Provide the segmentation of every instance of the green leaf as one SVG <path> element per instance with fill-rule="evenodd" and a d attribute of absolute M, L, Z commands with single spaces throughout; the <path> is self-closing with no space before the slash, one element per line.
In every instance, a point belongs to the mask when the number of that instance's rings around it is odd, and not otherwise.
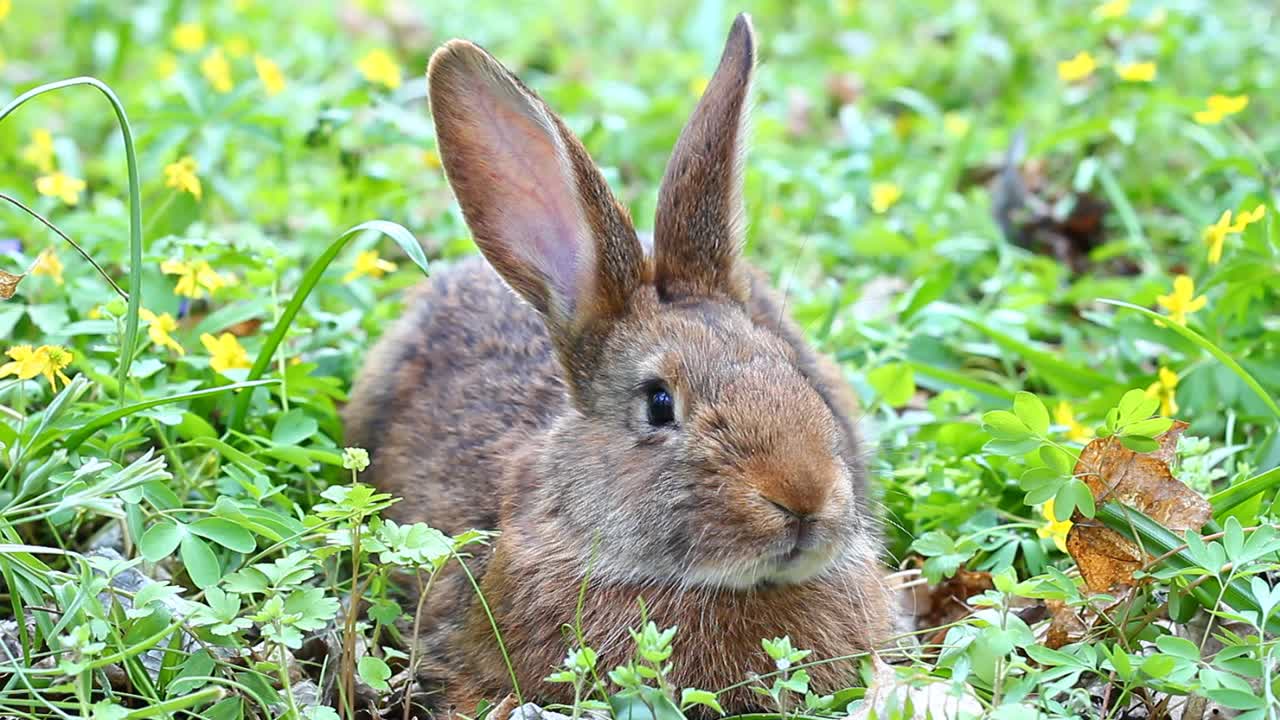
<path fill-rule="evenodd" d="M 1152 418 L 1145 420 L 1141 420 L 1128 424 L 1123 427 L 1123 434 L 1127 436 L 1141 436 L 1153 438 L 1167 431 L 1173 425 L 1173 420 L 1169 418 Z"/>
<path fill-rule="evenodd" d="M 1040 450 L 1039 454 L 1046 467 L 1063 476 L 1069 476 L 1073 474 L 1077 458 L 1062 448 L 1051 445 L 1043 445 Z"/>
<path fill-rule="evenodd" d="M 190 531 L 231 550 L 242 553 L 252 552 L 256 547 L 256 543 L 252 535 L 244 528 L 229 520 L 215 517 L 210 517 L 199 520 L 189 526 Z"/>
<path fill-rule="evenodd" d="M 145 531 L 138 541 L 139 548 L 144 558 L 150 562 L 157 562 L 173 553 L 186 533 L 185 527 L 168 518 L 153 525 Z"/>
<path fill-rule="evenodd" d="M 295 409 L 284 414 L 278 419 L 272 432 L 272 442 L 282 445 L 299 445 L 318 431 L 318 422 L 302 409 Z"/>
<path fill-rule="evenodd" d="M 1118 438 L 1123 445 L 1129 450 L 1140 453 L 1147 453 L 1155 451 L 1159 448 L 1159 442 L 1153 439 L 1148 437 L 1124 435 L 1119 435 Z"/>
<path fill-rule="evenodd" d="M 384 692 L 389 691 L 390 687 L 387 681 L 391 676 L 391 670 L 387 663 L 380 658 L 367 654 L 358 661 L 358 672 L 361 678 L 373 689 Z"/>
<path fill-rule="evenodd" d="M 182 538 L 180 546 L 180 555 L 185 568 L 193 583 L 200 589 L 206 589 L 216 584 L 221 577 L 221 568 L 216 556 L 210 548 L 204 541 L 192 534 L 188 533 Z"/>
<path fill-rule="evenodd" d="M 680 705 L 682 710 L 693 705 L 700 705 L 711 709 L 718 713 L 723 714 L 724 710 L 718 702 L 716 695 L 712 692 L 690 688 L 682 689 Z"/>
<path fill-rule="evenodd" d="M 1157 647 L 1166 654 L 1194 662 L 1199 662 L 1201 658 L 1199 648 L 1192 642 L 1184 638 L 1170 635 L 1163 635 L 1156 640 Z"/>
<path fill-rule="evenodd" d="M 1073 511 L 1077 509 L 1087 518 L 1092 518 L 1095 513 L 1095 505 L 1092 493 L 1084 482 L 1076 478 L 1072 478 L 1063 484 L 1055 496 L 1054 505 L 1054 511 L 1055 519 L 1060 522 L 1070 519 Z"/>
<path fill-rule="evenodd" d="M 867 375 L 867 381 L 876 391 L 885 403 L 893 407 L 899 407 L 906 404 L 914 396 L 916 389 L 913 370 L 911 366 L 905 363 L 891 363 L 870 371 Z"/>
<path fill-rule="evenodd" d="M 1050 423 L 1050 416 L 1043 402 L 1034 394 L 1023 391 L 1016 394 L 1013 402 L 1014 413 L 1021 422 L 1034 434 L 1042 437 L 1047 434 Z"/>
<path fill-rule="evenodd" d="M 1262 709 L 1266 708 L 1266 701 L 1255 694 L 1241 690 L 1226 688 L 1208 689 L 1206 693 L 1210 699 L 1228 708 L 1240 710 Z"/>
<path fill-rule="evenodd" d="M 1173 656 L 1157 654 L 1148 656 L 1144 659 L 1141 665 L 1141 670 L 1150 677 L 1157 679 L 1163 678 L 1173 671 L 1177 664 L 1177 659 Z"/>
<path fill-rule="evenodd" d="M 982 418 L 985 429 L 994 437 L 999 440 L 1019 441 L 1029 438 L 1032 433 L 1023 421 L 1011 412 L 1000 410 L 986 412 Z"/>

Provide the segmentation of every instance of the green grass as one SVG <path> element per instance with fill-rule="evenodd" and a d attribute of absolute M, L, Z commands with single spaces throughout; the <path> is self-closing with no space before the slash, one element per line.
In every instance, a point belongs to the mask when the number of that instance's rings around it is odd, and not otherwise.
<path fill-rule="evenodd" d="M 422 72 L 433 48 L 454 35 L 481 42 L 525 79 L 578 133 L 642 228 L 650 225 L 665 160 L 739 9 L 753 13 L 761 55 L 746 184 L 749 256 L 770 272 L 815 344 L 838 358 L 863 401 L 892 565 L 917 568 L 929 588 L 965 567 L 991 584 L 970 601 L 975 611 L 890 661 L 968 695 L 994 717 L 1121 716 L 1134 707 L 1198 695 L 1252 718 L 1277 717 L 1276 593 L 1280 468 L 1280 121 L 1276 8 L 1260 0 L 1107 3 L 903 2 L 662 2 L 563 0 L 552 7 L 487 0 L 359 0 L 304 9 L 260 0 L 0 3 L 0 183 L 6 211 L 0 212 L 0 272 L 25 276 L 0 307 L 0 353 L 21 346 L 65 348 L 71 353 L 55 393 L 40 372 L 49 355 L 0 360 L 0 634 L 0 711 L 19 717 L 330 717 L 351 712 L 351 679 L 388 704 L 407 660 L 397 623 L 414 613 L 386 592 L 394 567 L 415 570 L 425 584 L 470 541 L 382 525 L 375 517 L 390 500 L 357 483 L 360 458 L 344 453 L 338 410 L 366 351 L 424 271 L 475 251 L 438 164 Z M 1109 433 L 1142 450 L 1162 426 L 1151 414 L 1187 421 L 1172 475 L 1211 502 L 1212 520 L 1185 532 L 1091 495 L 1071 465 L 1090 433 Z M 1051 538 L 1041 502 L 1051 497 L 1062 514 L 1074 506 L 1162 558 L 1105 613 Z M 612 682 L 579 652 L 562 672 L 585 700 L 676 715 L 707 698 Z M 284 671 L 307 635 L 326 629 L 353 588 L 371 605 L 364 621 L 333 630 L 339 661 Z M 755 681 L 782 715 L 834 715 L 861 691 L 805 700 L 793 669 Z M 1030 606 L 1073 607 L 1092 624 L 1068 645 L 1050 648 Z M 1266 215 L 1224 238 L 1221 262 L 1211 263 L 1204 233 L 1228 209 L 1236 218 L 1262 204 Z M 285 688 L 338 675 L 332 708 L 300 707 Z M 1178 275 L 1195 284 L 1186 325 L 1161 323 Z M 385 49 L 403 78 L 396 88 L 366 78 L 368 52 Z M 1086 51 L 1097 65 L 1086 78 L 1064 81 L 1057 65 Z M 1202 115 L 1212 95 L 1249 98 L 1214 124 Z M 1152 82 L 1123 81 L 1120 65 L 1154 62 Z M 55 172 L 85 183 L 72 204 L 57 196 Z M 274 62 L 284 82 L 278 93 L 258 74 L 255 57 Z M 177 162 L 191 156 L 200 195 L 165 182 L 191 179 Z M 652 654 L 670 642 L 654 629 L 638 641 Z M 1154 408 L 1126 391 L 1163 387 Z M 168 580 L 128 585 L 134 572 Z M 59 232 L 111 275 L 113 286 Z M 350 550 L 353 536 L 382 550 Z M 229 655 L 257 646 L 250 662 Z"/>

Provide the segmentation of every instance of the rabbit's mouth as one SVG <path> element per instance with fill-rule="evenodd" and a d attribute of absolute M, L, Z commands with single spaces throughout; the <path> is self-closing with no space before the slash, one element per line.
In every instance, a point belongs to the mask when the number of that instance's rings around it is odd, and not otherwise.
<path fill-rule="evenodd" d="M 729 568 L 722 565 L 698 568 L 686 576 L 686 583 L 699 586 L 745 591 L 801 584 L 823 575 L 837 563 L 838 551 L 834 544 L 808 545 L 795 544 L 788 549 L 773 553 L 765 553 L 746 563 L 733 563 Z"/>

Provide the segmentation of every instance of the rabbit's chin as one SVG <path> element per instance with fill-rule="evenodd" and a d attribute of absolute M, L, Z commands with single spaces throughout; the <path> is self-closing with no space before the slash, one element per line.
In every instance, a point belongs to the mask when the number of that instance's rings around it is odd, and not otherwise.
<path fill-rule="evenodd" d="M 749 590 L 801 584 L 822 576 L 839 564 L 839 546 L 833 543 L 822 546 L 783 554 L 763 555 L 747 559 L 710 562 L 689 569 L 685 576 L 685 585 L 694 587 L 716 589 Z"/>

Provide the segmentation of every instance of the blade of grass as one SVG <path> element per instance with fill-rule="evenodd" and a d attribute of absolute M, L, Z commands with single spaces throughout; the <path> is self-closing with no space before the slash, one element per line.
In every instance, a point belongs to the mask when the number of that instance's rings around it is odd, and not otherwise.
<path fill-rule="evenodd" d="M 72 451 L 94 433 L 110 424 L 135 413 L 158 406 L 220 394 L 233 391 L 249 389 L 280 382 L 274 379 L 267 380 L 248 381 L 142 401 L 103 414 L 86 423 L 68 437 L 64 444 L 65 450 Z M 41 444 L 37 444 L 33 451 L 54 440 L 50 437 Z"/>
<path fill-rule="evenodd" d="M 1235 373 L 1267 406 L 1280 420 L 1280 407 L 1255 378 L 1232 358 L 1209 340 L 1187 327 L 1171 322 L 1165 317 L 1149 309 L 1123 301 L 1099 298 L 1099 302 L 1136 311 L 1155 321 L 1163 323 L 1164 327 L 1188 340 L 1212 355 Z"/>
<path fill-rule="evenodd" d="M 26 102 L 42 94 L 77 85 L 89 85 L 103 93 L 111 104 L 121 129 L 127 164 L 130 213 L 130 256 L 128 305 L 125 333 L 120 349 L 117 376 L 119 391 L 117 401 L 120 406 L 124 405 L 128 374 L 137 340 L 139 315 L 142 296 L 142 236 L 140 183 L 132 132 L 123 104 L 109 86 L 93 77 L 77 77 L 38 86 L 23 93 L 0 109 L 0 122 Z"/>
<path fill-rule="evenodd" d="M 1215 515 L 1220 515 L 1233 509 L 1258 494 L 1280 486 L 1280 466 L 1277 467 L 1235 484 L 1209 497 Z"/>
<path fill-rule="evenodd" d="M 342 233 L 308 268 L 292 298 L 284 310 L 275 326 L 264 342 L 246 379 L 250 381 L 257 380 L 266 372 L 276 351 L 286 335 L 294 319 L 328 267 L 354 236 L 367 231 L 379 232 L 393 239 L 423 271 L 427 272 L 427 260 L 416 240 L 403 226 L 387 221 L 375 220 L 357 225 Z M 245 394 L 236 400 L 227 427 L 230 432 L 238 431 L 246 415 L 252 394 Z"/>
<path fill-rule="evenodd" d="M 1108 502 L 1099 506 L 1095 518 L 1126 538 L 1140 543 L 1146 552 L 1158 555 L 1170 555 L 1163 561 L 1172 567 L 1181 569 L 1198 566 L 1189 553 L 1182 538 L 1140 511 L 1114 502 Z M 1261 615 L 1259 606 L 1246 585 L 1238 579 L 1222 587 L 1222 599 L 1235 610 L 1250 610 Z M 1220 585 L 1216 580 L 1211 579 L 1193 588 L 1193 594 L 1201 605 L 1211 610 L 1216 607 Z M 1280 617 L 1272 617 L 1268 624 L 1269 632 L 1280 632 Z"/>

